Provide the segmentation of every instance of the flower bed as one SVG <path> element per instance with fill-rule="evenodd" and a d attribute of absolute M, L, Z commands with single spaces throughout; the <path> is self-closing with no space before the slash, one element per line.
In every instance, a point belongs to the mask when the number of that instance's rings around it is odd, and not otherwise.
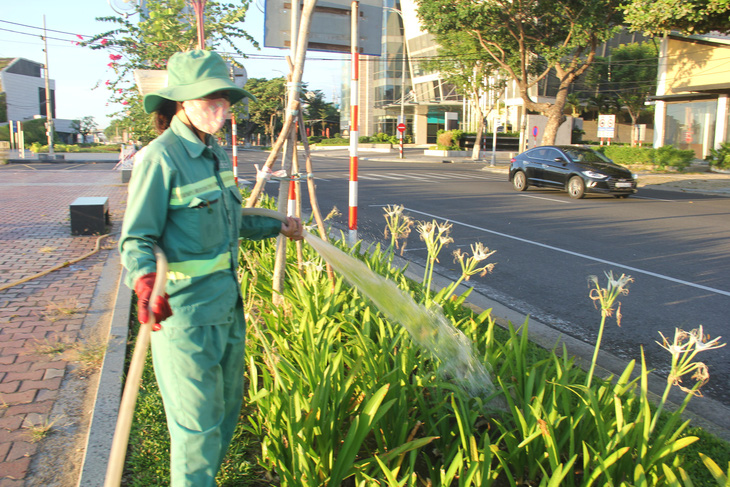
<path fill-rule="evenodd" d="M 616 381 L 600 379 L 591 373 L 585 374 L 565 351 L 560 356 L 529 343 L 528 323 L 502 330 L 488 311 L 477 314 L 464 306 L 467 295 L 455 296 L 456 283 L 432 296 L 428 290 L 436 255 L 449 243 L 448 228 L 434 222 L 417 225 L 431 253 L 424 275 L 425 286 L 408 280 L 392 263 L 393 252 L 413 224 L 399 207 L 387 209 L 390 246 L 385 251 L 376 246 L 362 256 L 369 267 L 427 306 L 440 305 L 445 316 L 474 343 L 474 354 L 489 368 L 498 392 L 492 395 L 472 394 L 440 368 L 443 360 L 420 348 L 402 326 L 386 319 L 362 294 L 339 277 L 329 281 L 321 258 L 305 245 L 301 269 L 296 264 L 296 251 L 290 245 L 284 305 L 272 306 L 273 242 L 244 242 L 242 250 L 242 281 L 248 322 L 246 403 L 234 442 L 218 479 L 220 485 L 286 485 L 290 486 L 383 485 L 499 486 L 504 485 L 692 485 L 710 485 L 719 470 L 706 470 L 697 452 L 709 452 L 716 460 L 727 460 L 730 446 L 682 421 L 681 412 L 702 384 L 702 370 L 694 354 L 720 346 L 716 340 L 708 342 L 701 328 L 661 340 L 673 365 L 666 391 L 683 375 L 699 371 L 699 384 L 689 388 L 685 401 L 677 411 L 666 412 L 666 393 L 657 406 L 648 401 L 646 364 L 631 362 Z M 129 485 L 168 485 L 164 417 L 149 370 L 141 391 L 128 461 Z M 617 313 L 618 299 L 628 293 L 630 277 L 608 275 L 605 287 L 597 277 L 588 299 L 595 301 L 600 331 Z M 470 256 L 458 251 L 464 279 L 491 269 L 482 263 L 492 254 L 479 243 Z M 359 246 L 349 250 L 340 242 L 344 251 L 359 257 Z M 640 373 L 636 379 L 629 378 L 636 368 Z"/>

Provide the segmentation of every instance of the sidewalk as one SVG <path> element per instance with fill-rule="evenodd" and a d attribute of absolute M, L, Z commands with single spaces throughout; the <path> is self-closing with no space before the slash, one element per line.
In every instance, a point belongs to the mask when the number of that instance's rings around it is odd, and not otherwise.
<path fill-rule="evenodd" d="M 114 305 L 113 299 L 100 294 L 102 279 L 111 279 L 116 286 L 120 270 L 118 265 L 104 267 L 107 260 L 116 258 L 115 239 L 114 235 L 101 240 L 101 250 L 87 258 L 46 275 L 0 291 L 0 486 L 41 485 L 69 485 L 56 482 L 77 477 L 85 445 L 74 443 L 88 425 L 89 412 L 87 391 L 95 391 L 93 367 L 104 349 L 100 346 L 109 331 L 98 328 L 104 316 Z M 97 244 L 98 236 L 71 236 L 70 231 L 69 206 L 78 196 L 105 196 L 109 198 L 112 234 L 119 233 L 126 200 L 126 186 L 121 184 L 120 172 L 110 170 L 59 170 L 15 171 L 12 166 L 4 166 L 0 172 L 0 193 L 3 199 L 0 214 L 0 286 L 7 285 L 92 252 Z M 45 471 L 41 462 L 36 462 L 51 441 L 62 446 L 53 455 L 62 452 L 70 462 L 54 462 L 54 471 Z M 39 441 L 51 426 L 53 431 L 43 442 Z"/>

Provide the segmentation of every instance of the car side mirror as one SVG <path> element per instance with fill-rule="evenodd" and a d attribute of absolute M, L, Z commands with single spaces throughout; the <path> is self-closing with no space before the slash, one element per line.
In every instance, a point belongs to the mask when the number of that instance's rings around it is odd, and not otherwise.
<path fill-rule="evenodd" d="M 560 157 L 557 157 L 553 160 L 556 162 L 564 164 L 567 164 L 567 162 L 564 158 Z"/>

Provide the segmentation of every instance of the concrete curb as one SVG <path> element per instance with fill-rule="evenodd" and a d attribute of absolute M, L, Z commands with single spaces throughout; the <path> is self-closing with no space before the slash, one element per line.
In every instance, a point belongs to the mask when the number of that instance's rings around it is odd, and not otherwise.
<path fill-rule="evenodd" d="M 104 482 L 123 389 L 123 378 L 126 372 L 125 363 L 131 311 L 132 292 L 123 282 L 126 272 L 123 268 L 118 280 L 118 287 L 109 332 L 109 338 L 101 373 L 89 430 L 85 455 L 78 486 L 88 487 L 103 486 Z M 119 265 L 119 256 L 116 261 Z"/>

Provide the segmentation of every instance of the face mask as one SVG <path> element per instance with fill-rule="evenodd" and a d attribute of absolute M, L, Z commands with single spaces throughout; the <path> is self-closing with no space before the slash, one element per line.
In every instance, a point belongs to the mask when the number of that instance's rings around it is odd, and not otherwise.
<path fill-rule="evenodd" d="M 219 131 L 224 125 L 229 115 L 229 111 L 230 105 L 229 101 L 223 98 L 218 98 L 214 99 L 198 99 L 183 101 L 182 105 L 186 115 L 193 126 L 199 130 L 208 134 L 213 134 Z"/>

